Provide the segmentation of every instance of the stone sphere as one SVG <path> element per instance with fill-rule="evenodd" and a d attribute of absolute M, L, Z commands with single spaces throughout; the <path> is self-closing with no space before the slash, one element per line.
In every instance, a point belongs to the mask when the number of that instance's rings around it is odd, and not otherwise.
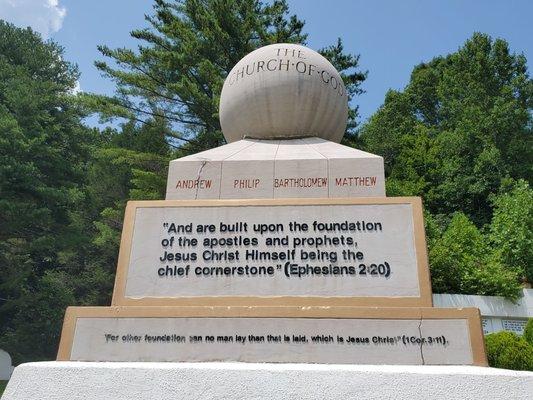
<path fill-rule="evenodd" d="M 275 44 L 262 47 L 248 54 L 237 63 L 226 78 L 221 94 L 219 111 L 221 128 L 228 143 L 245 138 L 266 139 L 282 139 L 314 136 L 340 143 L 347 125 L 348 111 L 346 88 L 338 72 L 329 61 L 318 53 L 304 46 L 292 44 Z"/>

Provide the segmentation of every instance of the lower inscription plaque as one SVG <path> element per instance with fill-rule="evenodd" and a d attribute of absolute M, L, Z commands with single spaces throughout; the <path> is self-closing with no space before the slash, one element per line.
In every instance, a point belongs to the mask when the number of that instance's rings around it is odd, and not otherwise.
<path fill-rule="evenodd" d="M 213 361 L 360 364 L 469 365 L 486 365 L 481 334 L 479 315 L 477 309 L 387 308 L 326 307 L 287 307 L 281 308 L 259 307 L 126 307 L 85 307 L 68 309 L 65 321 L 58 359 L 78 361 L 174 361 L 197 362 Z"/>

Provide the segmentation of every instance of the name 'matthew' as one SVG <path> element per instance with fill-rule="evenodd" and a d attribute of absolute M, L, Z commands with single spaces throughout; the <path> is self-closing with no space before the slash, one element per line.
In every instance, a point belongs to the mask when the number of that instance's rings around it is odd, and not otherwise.
<path fill-rule="evenodd" d="M 377 176 L 357 176 L 355 177 L 341 177 L 335 178 L 335 186 L 376 186 Z"/>

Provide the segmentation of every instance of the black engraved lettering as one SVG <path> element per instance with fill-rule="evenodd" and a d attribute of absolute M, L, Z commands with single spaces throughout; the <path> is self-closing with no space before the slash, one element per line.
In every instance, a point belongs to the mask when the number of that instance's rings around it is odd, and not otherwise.
<path fill-rule="evenodd" d="M 276 65 L 277 59 L 271 59 L 266 63 L 266 67 L 268 71 L 275 71 L 276 69 Z M 271 63 L 274 62 L 273 67 L 271 67 Z"/>

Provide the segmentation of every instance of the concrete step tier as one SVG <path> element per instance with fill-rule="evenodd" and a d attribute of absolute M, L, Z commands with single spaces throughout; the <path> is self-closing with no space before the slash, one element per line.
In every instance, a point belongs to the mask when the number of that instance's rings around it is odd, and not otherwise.
<path fill-rule="evenodd" d="M 262 198 L 331 198 L 354 197 L 379 197 L 385 195 L 384 163 L 382 157 L 358 150 L 319 138 L 304 138 L 288 140 L 259 140 L 245 139 L 203 152 L 171 161 L 169 167 L 166 200 L 189 199 L 239 199 Z"/>
<path fill-rule="evenodd" d="M 297 399 L 301 400 L 352 399 L 378 400 L 391 399 L 399 400 L 406 399 L 461 400 L 498 399 L 529 400 L 533 389 L 533 373 L 469 366 L 412 366 L 289 364 L 203 363 L 137 363 L 41 362 L 24 364 L 17 367 L 1 400 L 132 400 L 154 400 L 199 399 L 242 400 L 259 399 L 270 400 Z"/>

